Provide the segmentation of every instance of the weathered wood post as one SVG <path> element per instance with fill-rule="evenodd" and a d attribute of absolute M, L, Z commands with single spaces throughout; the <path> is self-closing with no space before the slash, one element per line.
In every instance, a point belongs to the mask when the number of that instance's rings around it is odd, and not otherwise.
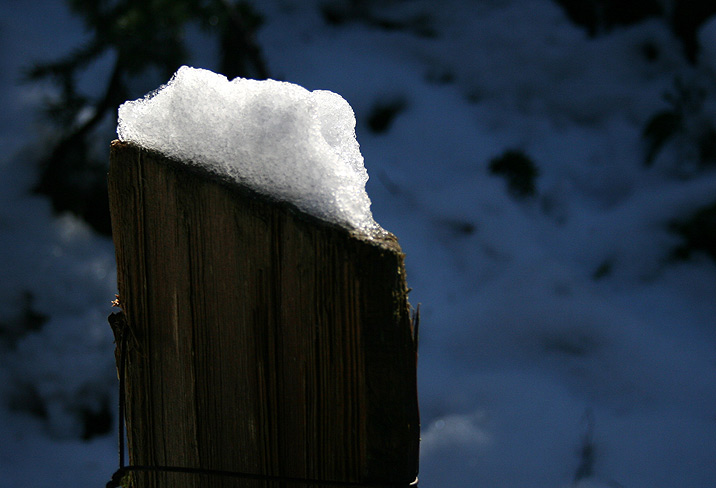
<path fill-rule="evenodd" d="M 128 330 L 124 366 L 128 447 L 131 465 L 177 467 L 259 475 L 254 480 L 222 473 L 136 471 L 131 474 L 134 487 L 272 487 L 353 485 L 358 486 L 407 486 L 416 479 L 418 467 L 419 422 L 416 385 L 417 338 L 411 322 L 402 252 L 392 234 L 370 235 L 331 224 L 245 188 L 134 145 L 115 141 L 111 147 L 109 190 L 120 299 Z"/>

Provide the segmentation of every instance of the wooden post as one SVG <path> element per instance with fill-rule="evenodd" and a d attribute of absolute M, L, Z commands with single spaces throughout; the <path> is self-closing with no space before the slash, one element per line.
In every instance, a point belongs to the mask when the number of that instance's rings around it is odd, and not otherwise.
<path fill-rule="evenodd" d="M 235 184 L 129 144 L 113 141 L 110 151 L 109 192 L 121 304 L 130 332 L 127 344 L 125 378 L 127 437 L 131 465 L 173 466 L 249 473 L 306 480 L 347 482 L 362 486 L 406 486 L 416 479 L 418 466 L 419 422 L 416 383 L 417 340 L 411 322 L 403 261 L 404 257 L 394 235 L 370 236 L 329 224 Z M 133 481 L 135 487 L 323 487 L 324 483 L 253 480 L 203 474 L 134 472 Z"/>

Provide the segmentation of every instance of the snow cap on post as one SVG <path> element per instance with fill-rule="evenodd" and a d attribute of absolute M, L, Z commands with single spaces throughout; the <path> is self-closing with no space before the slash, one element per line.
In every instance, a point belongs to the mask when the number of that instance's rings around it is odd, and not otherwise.
<path fill-rule="evenodd" d="M 211 71 L 182 66 L 167 84 L 141 99 L 126 102 L 120 106 L 117 133 L 121 141 L 130 142 L 186 163 L 193 164 L 236 181 L 268 196 L 294 204 L 298 209 L 330 222 L 366 232 L 381 230 L 372 217 L 369 198 L 365 189 L 368 176 L 355 134 L 355 116 L 351 107 L 340 95 L 324 90 L 309 91 L 298 85 L 274 80 L 229 79 Z"/>

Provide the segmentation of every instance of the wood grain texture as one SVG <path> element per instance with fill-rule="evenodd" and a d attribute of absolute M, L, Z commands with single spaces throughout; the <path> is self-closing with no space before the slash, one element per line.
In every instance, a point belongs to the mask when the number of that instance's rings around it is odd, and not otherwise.
<path fill-rule="evenodd" d="M 236 185 L 129 144 L 114 141 L 111 148 L 109 191 L 121 303 L 137 344 L 129 348 L 126 378 L 128 444 L 131 464 L 183 466 L 313 479 L 394 484 L 413 482 L 418 470 L 419 421 L 416 384 L 417 342 L 413 336 L 402 252 L 394 236 L 388 234 L 368 236 L 331 225 Z M 254 487 L 294 485 L 181 474 L 134 474 L 137 487 Z"/>

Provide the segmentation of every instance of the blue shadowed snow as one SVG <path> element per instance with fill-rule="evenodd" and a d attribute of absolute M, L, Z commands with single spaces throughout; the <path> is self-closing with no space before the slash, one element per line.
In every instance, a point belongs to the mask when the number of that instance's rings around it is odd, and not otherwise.
<path fill-rule="evenodd" d="M 682 240 L 668 226 L 716 199 L 715 168 L 691 169 L 688 147 L 668 143 L 650 168 L 643 166 L 642 130 L 651 116 L 670 107 L 661 96 L 672 89 L 676 74 L 708 87 L 700 116 L 716 126 L 716 19 L 706 23 L 699 36 L 704 46 L 698 66 L 689 67 L 679 54 L 679 45 L 662 23 L 653 19 L 591 40 L 548 0 L 393 2 L 370 8 L 385 19 L 424 18 L 434 36 L 420 36 L 409 29 L 388 31 L 362 21 L 329 26 L 320 16 L 319 1 L 269 0 L 255 3 L 266 19 L 258 38 L 273 75 L 312 90 L 331 90 L 348 100 L 357 116 L 357 137 L 370 178 L 367 185 L 375 221 L 398 236 L 405 252 L 412 304 L 422 303 L 419 379 L 422 431 L 420 487 L 425 488 L 511 487 L 562 488 L 713 486 L 716 482 L 716 264 L 703 253 L 694 253 L 688 261 L 669 257 Z M 55 14 L 38 17 L 22 2 L 3 1 L 0 97 L 7 109 L 0 121 L 0 172 L 0 325 L 16 323 L 30 311 L 47 318 L 43 326 L 19 339 L 13 347 L 0 345 L 0 473 L 0 486 L 48 487 L 103 486 L 115 468 L 114 434 L 82 442 L 77 435 L 79 411 L 116 400 L 111 334 L 105 320 L 116 287 L 112 245 L 71 216 L 52 217 L 49 202 L 26 192 L 33 182 L 32 147 L 37 141 L 31 115 L 47 88 L 16 84 L 18 70 L 28 60 L 53 58 L 81 40 L 81 25 L 55 0 L 42 6 Z M 538 167 L 534 195 L 519 199 L 510 193 L 504 177 L 489 173 L 490 162 L 510 149 L 522 152 Z M 392 107 L 394 115 L 382 132 L 370 128 L 369 119 L 380 107 Z M 645 45 L 659 54 L 646 57 Z"/>

